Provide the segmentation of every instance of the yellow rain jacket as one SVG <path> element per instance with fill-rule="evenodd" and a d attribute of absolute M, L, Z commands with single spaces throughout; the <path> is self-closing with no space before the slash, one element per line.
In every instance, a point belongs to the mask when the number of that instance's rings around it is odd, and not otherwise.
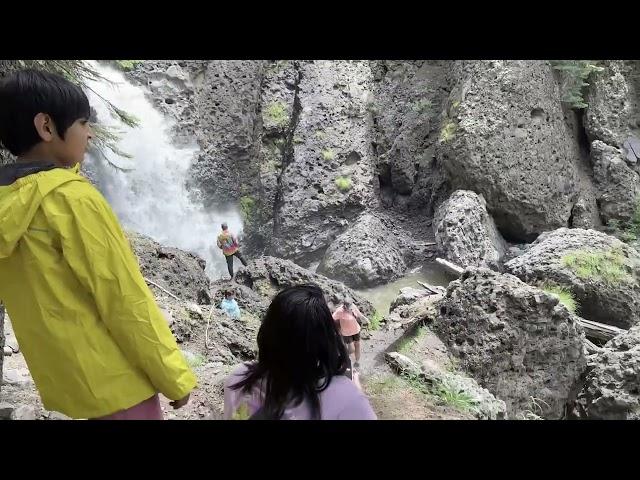
<path fill-rule="evenodd" d="M 28 175 L 0 188 L 0 298 L 5 304 L 18 341 L 45 407 L 75 418 L 95 418 L 134 406 L 158 392 L 173 400 L 181 399 L 195 387 L 196 381 L 140 272 L 138 263 L 113 211 L 100 193 L 80 175 L 77 166 L 72 169 L 57 168 Z"/>

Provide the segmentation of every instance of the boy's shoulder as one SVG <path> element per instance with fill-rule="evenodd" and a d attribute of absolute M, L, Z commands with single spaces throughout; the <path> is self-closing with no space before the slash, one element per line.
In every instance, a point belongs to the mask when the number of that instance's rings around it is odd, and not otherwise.
<path fill-rule="evenodd" d="M 68 201 L 72 202 L 85 201 L 101 203 L 106 201 L 100 192 L 85 178 L 78 174 L 70 172 L 61 171 L 56 173 L 59 175 L 68 176 L 68 181 L 61 183 L 50 192 L 55 196 L 61 197 Z"/>

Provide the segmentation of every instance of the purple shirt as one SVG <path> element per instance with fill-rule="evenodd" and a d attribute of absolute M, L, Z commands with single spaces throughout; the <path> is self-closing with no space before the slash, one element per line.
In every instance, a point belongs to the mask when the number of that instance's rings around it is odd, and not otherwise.
<path fill-rule="evenodd" d="M 326 389 L 319 393 L 321 416 L 321 420 L 376 420 L 377 418 L 371 407 L 367 398 L 353 382 L 347 376 L 334 376 Z M 234 370 L 232 374 L 224 382 L 224 419 L 247 419 L 262 406 L 262 394 L 256 387 L 250 393 L 244 393 L 242 389 L 234 390 L 228 387 L 244 379 L 244 374 L 247 370 L 247 366 L 243 364 Z M 311 410 L 308 401 L 304 400 L 298 406 L 286 408 L 282 420 L 307 420 L 311 418 Z"/>

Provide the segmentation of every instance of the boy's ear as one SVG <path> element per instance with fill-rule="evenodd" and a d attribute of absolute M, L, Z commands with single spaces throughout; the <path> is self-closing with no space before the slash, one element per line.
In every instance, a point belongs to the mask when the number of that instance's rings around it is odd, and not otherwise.
<path fill-rule="evenodd" d="M 34 118 L 34 125 L 42 141 L 47 142 L 51 142 L 56 134 L 56 130 L 53 121 L 49 115 L 44 113 L 38 113 Z"/>

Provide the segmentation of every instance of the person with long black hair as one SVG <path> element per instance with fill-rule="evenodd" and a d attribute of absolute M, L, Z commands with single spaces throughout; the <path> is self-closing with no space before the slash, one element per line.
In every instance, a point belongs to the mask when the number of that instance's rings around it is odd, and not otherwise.
<path fill-rule="evenodd" d="M 335 324 L 321 289 L 315 285 L 300 285 L 284 289 L 275 296 L 268 309 L 258 333 L 258 362 L 246 363 L 237 368 L 225 382 L 225 397 L 224 418 L 229 419 L 270 419 L 375 420 L 376 416 L 363 392 L 346 374 L 349 367 L 349 358 L 342 338 Z"/>

